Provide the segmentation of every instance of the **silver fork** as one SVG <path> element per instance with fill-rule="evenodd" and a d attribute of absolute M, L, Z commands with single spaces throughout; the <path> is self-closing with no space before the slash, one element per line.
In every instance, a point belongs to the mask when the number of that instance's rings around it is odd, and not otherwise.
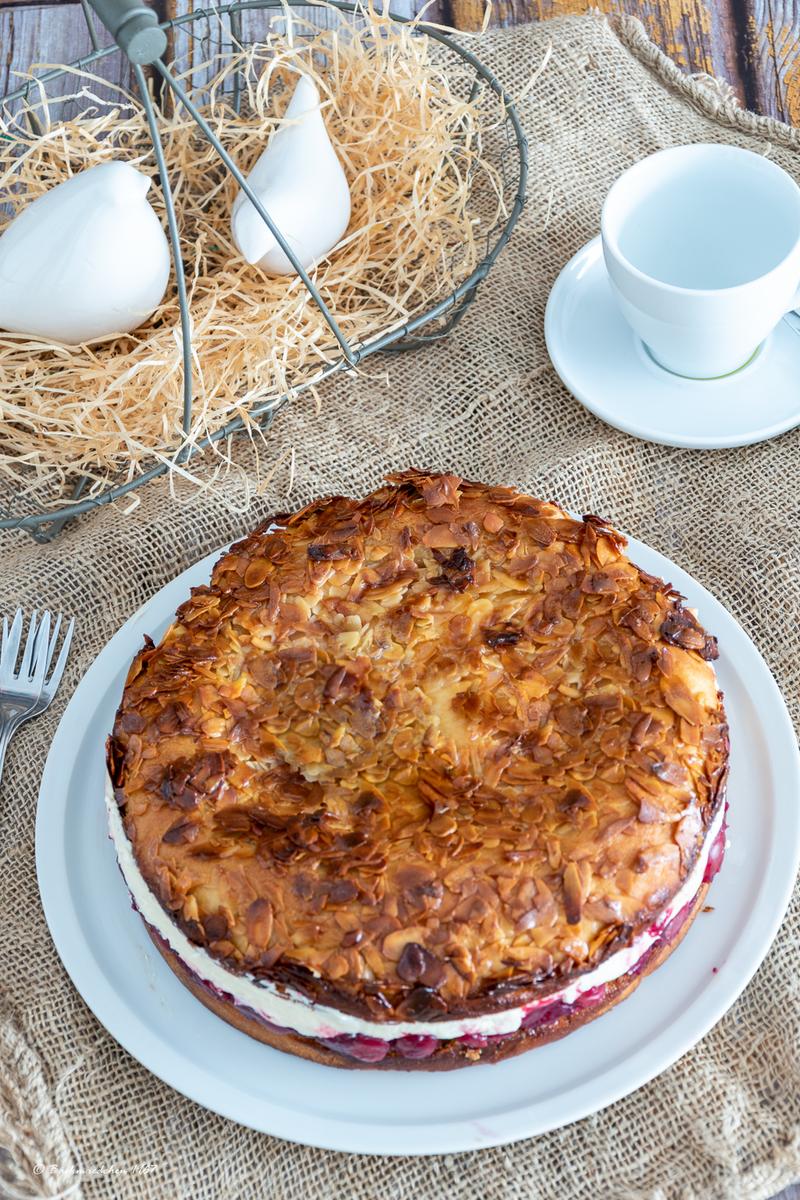
<path fill-rule="evenodd" d="M 50 668 L 61 631 L 62 615 L 58 615 L 51 631 L 51 614 L 46 610 L 40 618 L 35 611 L 31 616 L 21 663 L 17 666 L 24 622 L 23 611 L 18 609 L 10 625 L 4 616 L 0 644 L 0 781 L 8 744 L 20 725 L 45 711 L 54 697 L 64 671 L 74 628 L 74 620 L 69 621 L 58 658 L 51 673 Z"/>

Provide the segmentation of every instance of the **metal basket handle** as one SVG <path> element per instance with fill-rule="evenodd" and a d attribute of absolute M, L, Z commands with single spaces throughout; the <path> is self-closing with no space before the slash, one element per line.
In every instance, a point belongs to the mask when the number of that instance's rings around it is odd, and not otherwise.
<path fill-rule="evenodd" d="M 154 11 L 135 0 L 87 0 L 121 49 L 131 61 L 152 137 L 163 188 L 179 294 L 184 347 L 184 431 L 188 433 L 192 407 L 191 376 L 191 340 L 188 307 L 173 201 L 154 111 L 141 67 L 153 66 L 178 101 L 190 115 L 268 228 L 298 275 L 323 317 L 350 367 L 357 364 L 360 354 L 350 346 L 328 306 L 281 231 L 275 224 L 250 185 L 163 59 L 168 44 L 166 35 Z"/>
<path fill-rule="evenodd" d="M 134 0 L 89 0 L 91 6 L 103 24 L 109 31 L 119 47 L 135 65 L 151 65 L 165 53 L 167 46 L 167 35 L 159 26 L 158 18 L 154 10 Z"/>

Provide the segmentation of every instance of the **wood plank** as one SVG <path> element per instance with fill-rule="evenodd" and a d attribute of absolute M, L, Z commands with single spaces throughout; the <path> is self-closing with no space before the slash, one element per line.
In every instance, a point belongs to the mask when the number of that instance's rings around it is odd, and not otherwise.
<path fill-rule="evenodd" d="M 748 74 L 748 105 L 794 125 L 800 125 L 800 3 L 796 0 L 742 0 L 742 44 L 746 70 Z"/>
<path fill-rule="evenodd" d="M 539 20 L 570 13 L 583 13 L 593 6 L 609 13 L 627 13 L 641 19 L 651 38 L 681 67 L 690 71 L 719 75 L 731 83 L 740 99 L 744 100 L 744 86 L 736 44 L 735 0 L 614 0 L 515 0 L 494 0 L 491 25 L 513 25 L 528 20 Z M 484 13 L 484 0 L 449 0 L 449 11 L 455 27 L 472 30 L 480 28 Z"/>
<path fill-rule="evenodd" d="M 0 1 L 0 97 L 19 86 L 31 65 L 69 62 L 91 52 L 92 44 L 80 4 L 58 3 L 47 6 L 11 3 Z M 227 17 L 213 16 L 176 29 L 172 38 L 174 50 L 185 63 L 220 62 L 232 45 L 230 23 Z M 130 70 L 123 56 L 117 52 L 92 67 L 93 74 L 130 88 Z M 241 15 L 244 40 L 259 40 L 265 36 L 270 20 L 282 21 L 281 12 L 255 11 Z M 161 11 L 162 19 L 182 14 L 204 6 L 203 0 L 168 0 Z M 65 77 L 47 86 L 48 96 L 65 95 L 75 90 L 74 80 Z M 413 16 L 425 0 L 396 0 L 395 9 L 403 15 Z M 297 10 L 324 25 L 334 19 L 329 11 L 310 8 Z M 111 44 L 110 34 L 95 20 L 100 43 L 104 46 Z M 441 6 L 427 14 L 434 20 L 443 15 Z M 212 68 L 196 77 L 198 85 L 213 72 Z M 100 87 L 97 92 L 104 97 L 113 95 L 112 90 Z M 68 116 L 76 112 L 76 105 L 62 110 Z"/>
<path fill-rule="evenodd" d="M 0 46 L 3 50 L 0 60 L 0 97 L 20 86 L 33 64 L 58 64 L 79 58 L 92 52 L 92 43 L 80 6 L 70 4 L 53 7 L 0 7 Z M 114 53 L 91 67 L 92 73 L 116 85 L 128 88 L 130 80 L 129 68 L 121 53 Z M 75 78 L 66 76 L 47 85 L 48 97 L 64 96 L 76 92 Z M 75 110 L 76 105 L 62 106 L 54 111 L 68 118 Z M 105 46 L 112 42 L 106 30 L 99 30 L 100 43 Z M 98 88 L 99 95 L 114 96 L 113 89 Z"/>
<path fill-rule="evenodd" d="M 713 73 L 729 81 L 742 102 L 759 111 L 800 124 L 800 0 L 599 0 L 601 9 L 611 12 L 628 12 L 641 18 L 652 38 L 680 65 L 689 71 Z M 79 51 L 75 42 L 82 41 L 79 10 L 67 0 L 58 0 L 50 9 L 42 10 L 35 0 L 0 0 L 0 44 L 4 49 L 0 80 L 11 62 L 22 65 L 32 57 L 62 60 Z M 492 22 L 503 26 L 561 14 L 586 11 L 592 0 L 494 0 Z M 484 0 L 438 0 L 429 13 L 431 18 L 465 29 L 478 29 L 483 19 Z M 244 25 L 257 36 L 266 19 L 265 14 L 245 14 Z M 397 10 L 410 13 L 419 9 L 424 0 L 397 0 Z M 27 13 L 37 14 L 30 25 L 25 18 Z M 55 17 L 66 10 L 71 17 Z M 44 21 L 42 11 L 52 14 Z"/>

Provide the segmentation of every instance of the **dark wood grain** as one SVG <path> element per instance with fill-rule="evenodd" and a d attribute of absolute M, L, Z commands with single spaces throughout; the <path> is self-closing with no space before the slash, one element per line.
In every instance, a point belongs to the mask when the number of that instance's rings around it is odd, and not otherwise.
<path fill-rule="evenodd" d="M 740 101 L 759 111 L 800 123 L 800 83 L 797 62 L 800 45 L 800 0 L 789 0 L 781 5 L 764 0 L 597 0 L 596 6 L 609 13 L 628 13 L 641 19 L 652 39 L 685 70 L 718 75 L 730 83 Z M 509 25 L 589 9 L 589 0 L 495 0 L 491 21 L 492 25 Z M 484 0 L 447 0 L 452 23 L 460 28 L 480 29 L 484 13 Z M 771 52 L 772 42 L 778 43 L 778 53 Z"/>
<path fill-rule="evenodd" d="M 740 102 L 757 111 L 800 126 L 800 0 L 595 0 L 596 5 L 606 12 L 626 12 L 640 18 L 653 40 L 685 70 L 717 75 L 730 83 Z M 588 10 L 591 0 L 494 0 L 491 23 L 505 25 Z M 480 28 L 484 12 L 484 0 L 447 0 L 447 9 L 455 26 L 470 29 Z"/>
<path fill-rule="evenodd" d="M 800 125 L 800 4 L 795 0 L 742 0 L 743 52 L 743 67 L 748 86 L 747 103 L 758 110 L 771 113 L 790 123 Z"/>
<path fill-rule="evenodd" d="M 744 105 L 800 126 L 800 0 L 599 0 L 599 6 L 607 12 L 627 12 L 639 17 L 654 40 L 685 70 L 715 74 L 727 80 Z M 85 47 L 79 7 L 68 0 L 54 0 L 52 7 L 40 8 L 40 0 L 0 0 L 0 91 L 5 90 L 9 66 L 37 60 L 73 57 Z M 493 0 L 492 24 L 507 25 L 587 10 L 592 0 Z M 427 16 L 464 29 L 478 29 L 483 21 L 484 0 L 436 0 Z M 407 15 L 421 7 L 422 0 L 397 0 L 396 10 Z M 256 27 L 264 16 L 252 14 L 245 19 Z M 168 0 L 179 5 L 189 0 Z"/>
<path fill-rule="evenodd" d="M 24 84 L 32 66 L 42 64 L 49 65 L 77 59 L 92 51 L 92 44 L 80 7 L 68 4 L 45 7 L 22 7 L 7 5 L 0 0 L 0 97 Z M 92 72 L 115 85 L 127 87 L 129 83 L 129 71 L 121 54 L 114 54 L 96 64 Z M 75 90 L 75 82 L 68 77 L 48 85 L 48 96 L 55 97 Z M 103 29 L 100 33 L 101 44 L 108 45 L 112 39 Z"/>

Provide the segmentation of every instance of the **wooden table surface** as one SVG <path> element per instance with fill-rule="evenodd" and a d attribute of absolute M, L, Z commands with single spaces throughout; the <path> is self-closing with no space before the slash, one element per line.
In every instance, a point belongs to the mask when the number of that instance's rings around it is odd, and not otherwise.
<path fill-rule="evenodd" d="M 651 37 L 681 66 L 689 71 L 716 74 L 729 82 L 744 106 L 800 126 L 800 0 L 595 0 L 604 11 L 633 13 L 643 21 Z M 58 0 L 46 7 L 37 0 L 0 0 L 0 96 L 8 89 L 9 71 L 35 62 L 63 61 L 86 48 L 80 8 L 73 0 Z M 493 22 L 503 25 L 585 11 L 592 0 L 494 0 Z M 484 0 L 435 0 L 427 10 L 428 18 L 468 30 L 479 27 L 483 18 Z M 191 6 L 192 0 L 154 0 L 165 16 Z M 408 13 L 422 7 L 423 0 L 395 0 L 392 6 L 397 12 Z"/>
<path fill-rule="evenodd" d="M 625 11 L 641 18 L 652 38 L 681 66 L 690 71 L 714 74 L 729 81 L 743 105 L 800 126 L 800 0 L 595 0 L 607 12 Z M 7 90 L 8 71 L 34 61 L 64 61 L 77 45 L 83 48 L 80 7 L 69 0 L 58 0 L 51 6 L 42 6 L 38 0 L 0 0 L 0 96 Z M 494 23 L 509 24 L 587 10 L 591 0 L 494 0 Z M 484 0 L 435 0 L 426 12 L 430 19 L 467 29 L 479 27 L 483 18 Z M 167 16 L 177 7 L 191 6 L 191 0 L 154 0 Z M 423 0 L 397 0 L 392 8 L 405 13 L 421 8 Z"/>
<path fill-rule="evenodd" d="M 596 0 L 596 4 L 606 12 L 626 12 L 640 17 L 654 41 L 686 71 L 714 74 L 728 81 L 744 106 L 800 126 L 800 0 Z M 15 86 L 14 71 L 26 70 L 31 63 L 67 62 L 92 49 L 80 5 L 72 0 L 59 0 L 44 6 L 37 0 L 0 0 L 0 96 Z M 591 0 L 494 0 L 493 23 L 506 25 L 588 10 Z M 484 0 L 436 0 L 426 11 L 427 18 L 465 29 L 479 28 L 483 19 Z M 192 6 L 192 0 L 155 0 L 163 18 Z M 408 15 L 422 8 L 424 0 L 393 0 L 392 10 Z M 800 1183 L 783 1192 L 776 1200 L 800 1200 Z M 102 69 L 113 79 L 116 63 Z"/>

